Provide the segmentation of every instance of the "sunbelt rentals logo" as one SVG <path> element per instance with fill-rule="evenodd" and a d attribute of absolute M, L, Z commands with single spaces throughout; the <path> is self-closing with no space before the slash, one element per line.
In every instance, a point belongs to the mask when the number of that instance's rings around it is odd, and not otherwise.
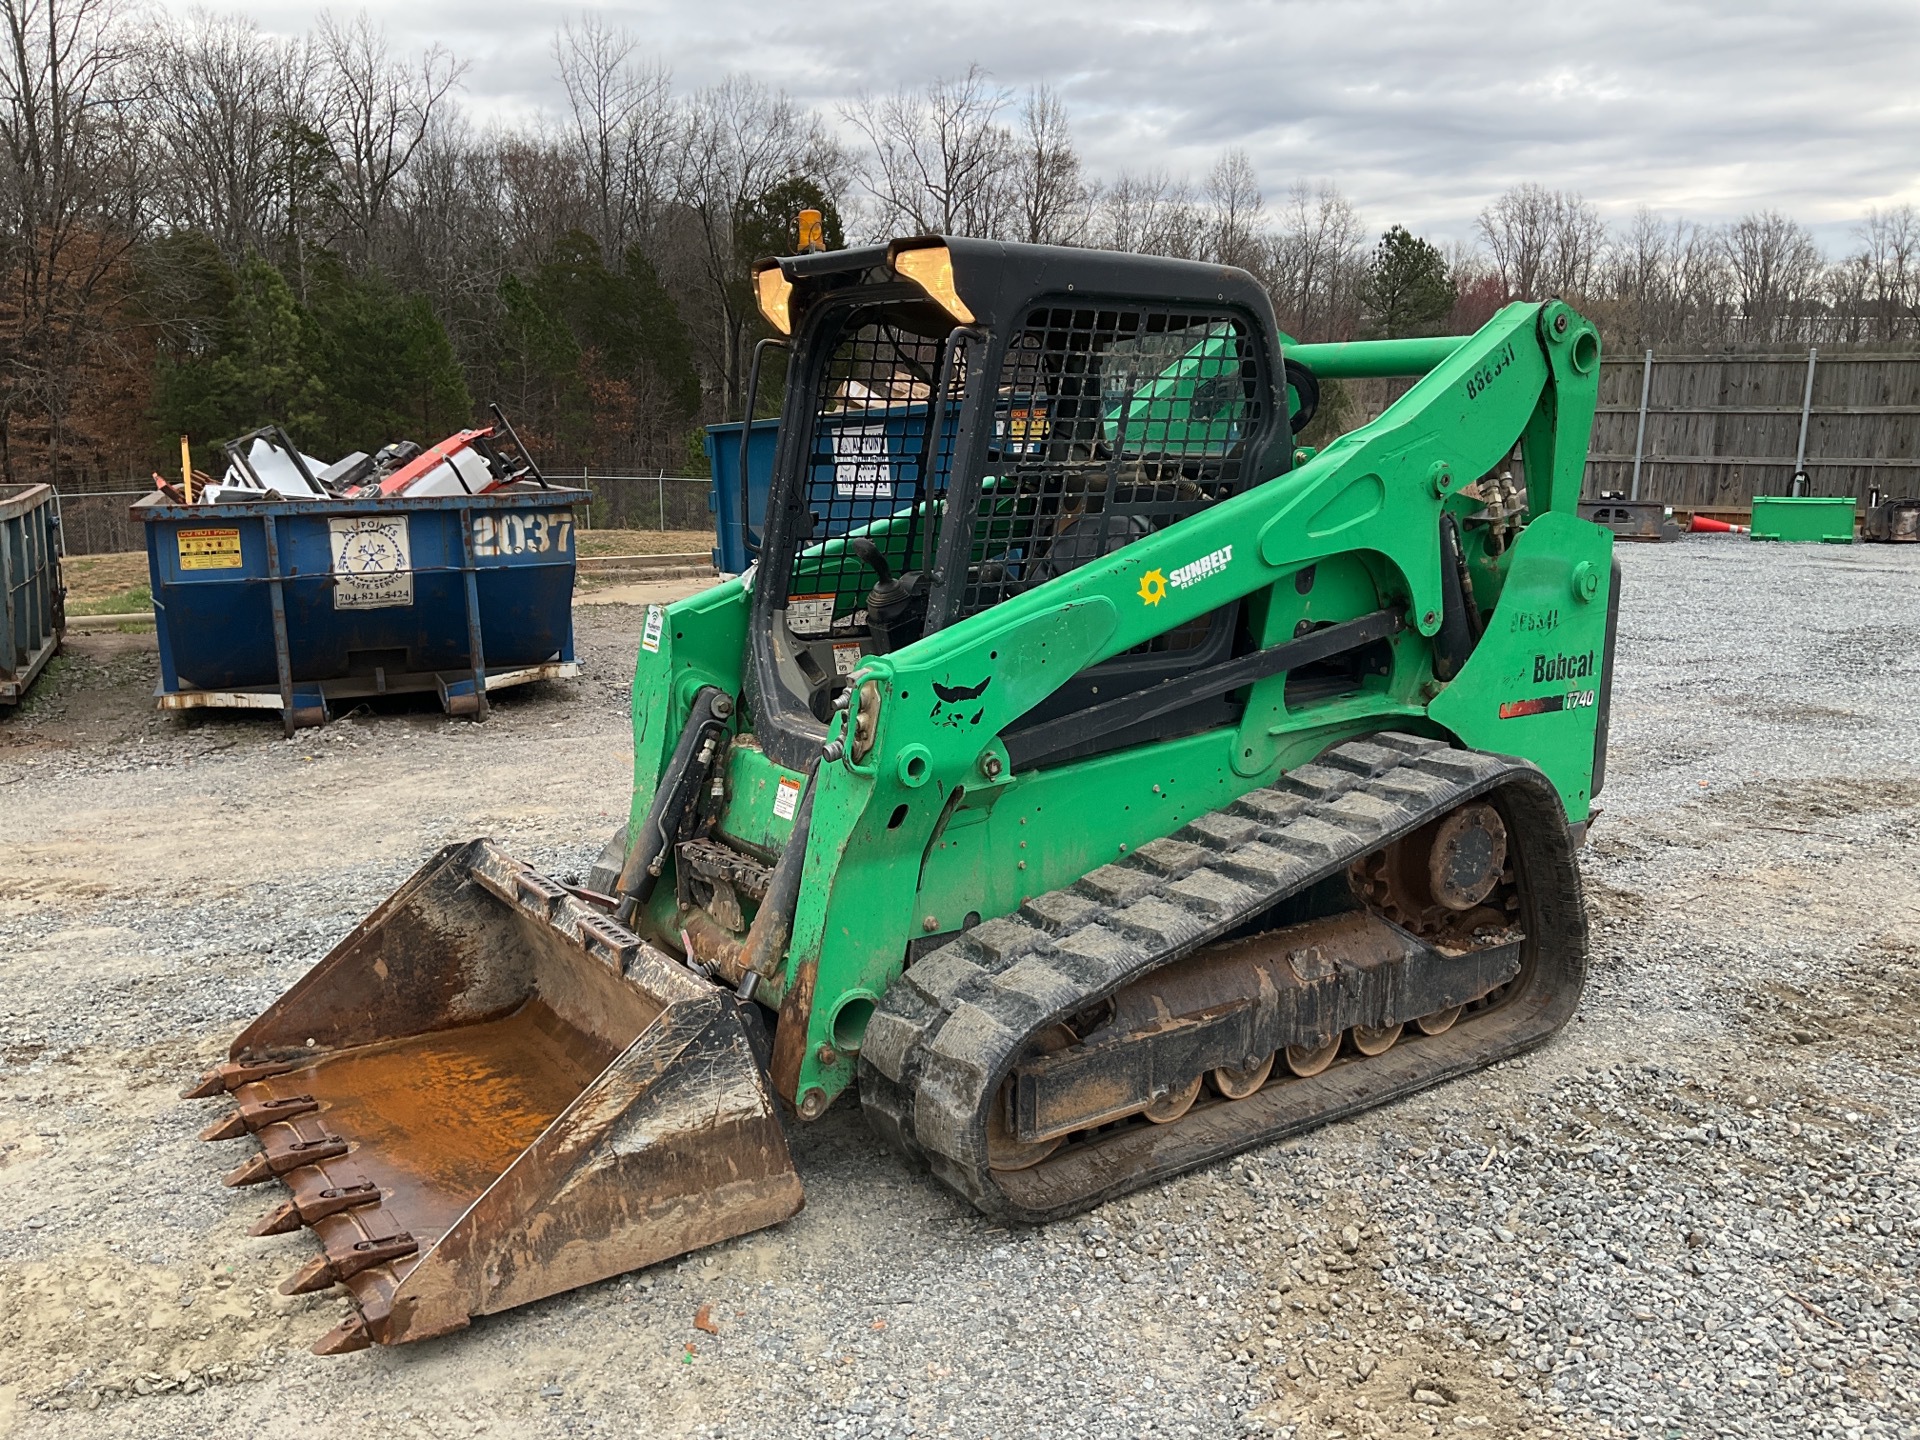
<path fill-rule="evenodd" d="M 1170 575 L 1157 568 L 1148 570 L 1141 579 L 1138 594 L 1146 605 L 1155 606 L 1164 599 L 1169 589 L 1184 589 L 1224 570 L 1231 561 L 1234 547 L 1228 545 L 1173 570 Z"/>

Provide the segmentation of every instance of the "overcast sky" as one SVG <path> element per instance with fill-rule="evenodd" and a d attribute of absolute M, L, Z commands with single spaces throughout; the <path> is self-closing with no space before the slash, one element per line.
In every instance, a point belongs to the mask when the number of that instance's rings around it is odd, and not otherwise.
<path fill-rule="evenodd" d="M 1007 88 L 1050 83 L 1066 97 L 1081 151 L 1096 174 L 1159 167 L 1201 175 L 1226 146 L 1248 150 L 1270 202 L 1298 178 L 1332 178 L 1376 228 L 1397 221 L 1437 238 L 1468 238 L 1476 212 L 1505 187 L 1524 180 L 1580 191 L 1617 222 L 1640 204 L 1710 222 L 1769 206 L 1801 218 L 1835 251 L 1870 207 L 1920 202 L 1920 0 L 1700 0 L 1313 0 L 1297 4 L 1232 0 L 975 0 L 966 4 L 855 0 L 641 0 L 592 7 L 641 36 L 689 89 L 741 70 L 833 113 L 847 96 L 957 74 L 978 60 Z M 400 48 L 440 42 L 469 62 L 464 101 L 476 114 L 511 117 L 559 103 L 549 45 L 554 26 L 583 7 L 512 0 L 378 0 L 368 7 Z M 295 0 L 264 0 L 244 8 L 267 30 L 297 33 L 324 7 Z"/>

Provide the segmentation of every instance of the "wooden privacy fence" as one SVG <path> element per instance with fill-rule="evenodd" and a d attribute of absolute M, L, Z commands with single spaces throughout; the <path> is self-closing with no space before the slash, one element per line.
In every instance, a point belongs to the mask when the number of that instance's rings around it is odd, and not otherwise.
<path fill-rule="evenodd" d="M 1585 491 L 1590 497 L 1604 491 L 1688 508 L 1746 509 L 1755 495 L 1787 495 L 1796 471 L 1807 473 L 1806 495 L 1868 497 L 1873 490 L 1894 498 L 1920 495 L 1920 355 L 1824 354 L 1814 350 L 1796 354 L 1664 356 L 1652 353 L 1603 359 L 1598 412 L 1591 441 Z"/>

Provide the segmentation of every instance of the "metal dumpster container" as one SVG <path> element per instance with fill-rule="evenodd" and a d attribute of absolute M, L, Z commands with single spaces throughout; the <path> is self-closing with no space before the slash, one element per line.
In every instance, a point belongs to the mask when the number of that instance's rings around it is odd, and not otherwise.
<path fill-rule="evenodd" d="M 841 535 L 888 516 L 912 499 L 926 448 L 927 405 L 900 404 L 825 417 L 819 425 L 809 487 L 815 541 Z M 709 425 L 703 442 L 714 483 L 708 501 L 715 517 L 714 568 L 721 573 L 740 574 L 757 553 L 779 438 L 778 419 L 752 421 L 745 459 L 746 509 L 741 508 L 741 422 Z M 955 421 L 949 416 L 941 441 L 946 453 L 951 454 Z"/>
<path fill-rule="evenodd" d="M 1752 503 L 1751 539 L 1758 540 L 1852 544 L 1855 533 L 1855 500 L 1851 497 L 1778 496 L 1774 497 L 1754 496 Z"/>
<path fill-rule="evenodd" d="M 435 691 L 449 713 L 485 717 L 488 692 L 528 681 L 574 675 L 571 598 L 575 575 L 574 511 L 589 498 L 585 491 L 525 485 L 474 495 L 176 505 L 157 493 L 131 507 L 145 528 L 161 663 L 157 704 L 170 709 L 216 706 L 278 709 L 287 730 L 326 723 L 332 703 L 382 694 Z"/>
<path fill-rule="evenodd" d="M 758 547 L 779 433 L 778 419 L 752 421 L 745 466 L 748 495 L 746 512 L 741 509 L 741 422 L 708 426 L 703 442 L 713 482 L 708 504 L 713 513 L 716 543 L 711 555 L 715 571 L 725 574 L 743 573 Z"/>
<path fill-rule="evenodd" d="M 59 648 L 64 629 L 64 593 L 59 566 L 57 497 L 50 485 L 0 485 L 0 704 L 18 704 L 37 675 Z"/>

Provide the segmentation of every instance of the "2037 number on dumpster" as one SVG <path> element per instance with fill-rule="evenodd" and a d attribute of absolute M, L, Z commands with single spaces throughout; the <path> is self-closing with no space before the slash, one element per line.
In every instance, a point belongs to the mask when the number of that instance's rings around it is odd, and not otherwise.
<path fill-rule="evenodd" d="M 571 513 L 563 512 L 494 515 L 482 514 L 473 516 L 473 548 L 476 558 L 499 558 L 504 556 L 535 553 L 567 553 L 572 543 L 573 518 Z"/>

